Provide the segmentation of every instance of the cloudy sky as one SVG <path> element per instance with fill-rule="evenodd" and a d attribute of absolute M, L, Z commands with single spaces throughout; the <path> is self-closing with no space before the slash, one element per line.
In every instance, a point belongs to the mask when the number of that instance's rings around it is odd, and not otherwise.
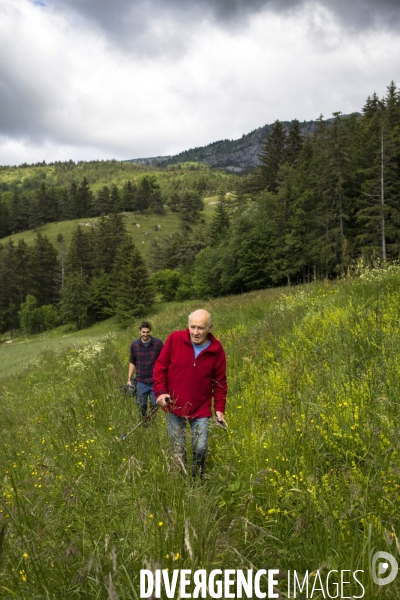
<path fill-rule="evenodd" d="M 320 0 L 313 2 L 292 0 L 0 0 L 0 165 L 59 160 L 124 159 L 171 154 L 222 139 L 235 139 L 256 128 L 276 120 L 311 120 L 322 114 L 327 118 L 335 111 L 346 113 L 360 111 L 367 97 L 375 91 L 382 97 L 391 79 L 400 85 L 400 0 Z"/>

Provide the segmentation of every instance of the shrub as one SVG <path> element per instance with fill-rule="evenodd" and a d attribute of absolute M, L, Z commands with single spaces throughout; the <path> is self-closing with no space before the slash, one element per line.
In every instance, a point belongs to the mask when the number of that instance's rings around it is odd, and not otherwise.
<path fill-rule="evenodd" d="M 152 282 L 154 287 L 157 292 L 161 294 L 162 300 L 167 302 L 175 300 L 176 298 L 177 289 L 179 288 L 181 277 L 180 273 L 171 269 L 165 269 L 155 273 L 152 277 Z"/>

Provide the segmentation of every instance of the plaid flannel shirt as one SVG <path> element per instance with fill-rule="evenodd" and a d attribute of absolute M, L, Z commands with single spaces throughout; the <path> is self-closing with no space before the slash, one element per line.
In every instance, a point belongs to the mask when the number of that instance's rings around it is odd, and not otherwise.
<path fill-rule="evenodd" d="M 137 381 L 150 385 L 153 385 L 153 367 L 163 347 L 163 343 L 160 339 L 151 337 L 149 344 L 145 345 L 139 338 L 131 343 L 130 354 L 130 362 L 136 366 L 136 377 Z"/>

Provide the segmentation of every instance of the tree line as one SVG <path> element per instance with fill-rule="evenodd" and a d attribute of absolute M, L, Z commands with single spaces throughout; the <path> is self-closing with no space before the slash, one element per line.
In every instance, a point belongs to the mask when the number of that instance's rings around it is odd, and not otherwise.
<path fill-rule="evenodd" d="M 41 328 L 55 316 L 46 306 L 57 307 L 59 318 L 75 322 L 78 327 L 115 313 L 127 320 L 150 305 L 157 290 L 165 300 L 200 298 L 236 293 L 274 286 L 342 276 L 360 259 L 368 263 L 398 259 L 400 252 L 400 94 L 392 81 L 383 99 L 374 94 L 366 100 L 362 113 L 344 117 L 338 111 L 328 124 L 321 116 L 313 133 L 303 138 L 296 119 L 288 132 L 280 121 L 276 121 L 262 148 L 259 166 L 250 174 L 238 179 L 235 193 L 220 185 L 216 209 L 207 231 L 190 233 L 190 222 L 199 218 L 202 202 L 200 190 L 183 188 L 179 179 L 174 180 L 170 190 L 169 200 L 171 209 L 181 211 L 182 231 L 155 241 L 151 255 L 151 266 L 155 274 L 150 278 L 143 260 L 127 234 L 120 213 L 122 198 L 131 197 L 128 184 L 121 190 L 101 190 L 93 195 L 86 181 L 67 190 L 71 206 L 81 215 L 104 214 L 106 205 L 112 208 L 108 218 L 102 216 L 97 225 L 84 232 L 79 226 L 75 231 L 69 249 L 63 247 L 63 239 L 59 240 L 58 254 L 45 237 L 38 234 L 34 246 L 28 249 L 23 241 L 15 245 L 10 241 L 0 249 L 0 326 L 2 331 L 18 326 L 27 296 Z M 46 218 L 55 202 L 46 200 L 42 186 L 36 191 L 37 215 Z M 157 182 L 151 175 L 142 178 L 141 188 L 148 201 L 158 194 Z"/>
<path fill-rule="evenodd" d="M 356 114 L 345 118 L 338 111 L 329 125 L 319 118 L 316 133 L 304 138 L 300 134 L 298 121 L 294 121 L 288 134 L 280 122 L 276 121 L 262 148 L 259 167 L 250 175 L 242 180 L 242 192 L 250 199 L 242 210 L 230 211 L 221 203 L 212 242 L 197 255 L 191 270 L 193 293 L 198 297 L 235 293 L 290 283 L 305 282 L 344 275 L 359 258 L 368 263 L 384 262 L 398 259 L 400 254 L 400 95 L 393 81 L 382 99 L 374 94 L 367 99 L 361 116 Z"/>
<path fill-rule="evenodd" d="M 0 238 L 23 231 L 36 228 L 51 222 L 93 217 L 107 215 L 112 212 L 137 211 L 144 211 L 148 209 L 155 213 L 164 213 L 161 195 L 161 189 L 155 177 L 150 175 L 141 178 L 138 184 L 128 181 L 120 190 L 114 183 L 109 186 L 103 186 L 96 194 L 92 191 L 85 176 L 79 184 L 74 181 L 68 188 L 62 187 L 50 186 L 43 182 L 35 192 L 22 192 L 17 188 L 7 194 L 8 198 L 0 198 Z"/>
<path fill-rule="evenodd" d="M 133 179 L 127 179 L 127 165 L 111 161 L 77 164 L 71 161 L 66 163 L 56 163 L 52 168 L 48 165 L 23 165 L 17 168 L 0 167 L 0 238 L 31 229 L 35 229 L 47 223 L 106 215 L 112 212 L 147 212 L 164 214 L 166 204 L 172 211 L 180 213 L 183 223 L 194 219 L 203 207 L 203 197 L 216 193 L 221 180 L 229 180 L 229 184 L 233 189 L 236 176 L 211 170 L 203 165 L 175 165 L 163 169 L 154 167 L 151 172 L 140 172 L 144 167 L 132 165 L 130 170 L 135 169 L 140 173 Z"/>
<path fill-rule="evenodd" d="M 77 226 L 73 232 L 70 245 L 67 249 L 62 234 L 58 238 L 58 250 L 50 243 L 47 237 L 38 232 L 33 245 L 29 247 L 22 238 L 16 245 L 11 239 L 0 248 L 0 332 L 23 328 L 29 334 L 51 328 L 61 323 L 73 323 L 78 329 L 112 315 L 118 315 L 122 321 L 126 322 L 145 312 L 154 300 L 154 293 L 150 282 L 148 269 L 142 256 L 127 232 L 123 216 L 118 213 L 112 213 L 107 217 L 102 215 L 95 225 L 87 230 Z"/>

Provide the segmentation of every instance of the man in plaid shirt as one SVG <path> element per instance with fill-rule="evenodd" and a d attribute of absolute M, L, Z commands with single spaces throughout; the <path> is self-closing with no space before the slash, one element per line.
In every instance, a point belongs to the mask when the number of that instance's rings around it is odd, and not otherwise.
<path fill-rule="evenodd" d="M 153 367 L 162 349 L 163 345 L 161 340 L 151 336 L 151 324 L 145 320 L 139 327 L 140 337 L 131 343 L 130 352 L 130 360 L 127 385 L 131 385 L 131 381 L 136 371 L 137 389 L 137 401 L 143 418 L 147 413 L 148 397 L 152 408 L 156 406 L 156 398 L 153 389 Z"/>

